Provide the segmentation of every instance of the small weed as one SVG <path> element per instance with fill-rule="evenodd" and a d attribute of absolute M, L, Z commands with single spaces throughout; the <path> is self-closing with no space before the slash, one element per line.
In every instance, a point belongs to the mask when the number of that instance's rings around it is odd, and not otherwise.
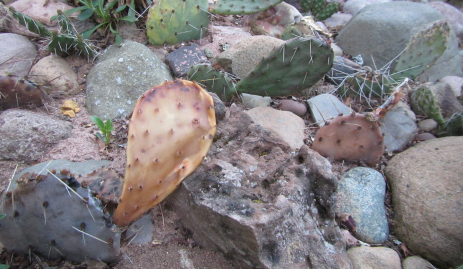
<path fill-rule="evenodd" d="M 101 132 L 102 133 L 96 133 L 96 136 L 100 139 L 105 142 L 106 146 L 108 146 L 111 142 L 111 133 L 114 129 L 111 121 L 109 118 L 104 124 L 103 120 L 96 116 L 91 116 L 91 120 L 97 125 Z"/>
<path fill-rule="evenodd" d="M 89 19 L 94 13 L 98 17 L 96 20 L 99 24 L 96 26 L 81 33 L 84 39 L 88 38 L 100 27 L 104 28 L 105 33 L 109 30 L 115 35 L 116 43 L 119 47 L 123 41 L 123 37 L 119 34 L 118 25 L 118 21 L 126 21 L 132 23 L 138 20 L 135 15 L 135 1 L 132 1 L 129 7 L 125 4 L 119 6 L 113 10 L 113 9 L 118 2 L 118 0 L 114 0 L 104 5 L 105 0 L 78 0 L 84 6 L 77 7 L 64 12 L 67 15 L 80 11 L 78 19 L 82 21 Z M 120 13 L 126 9 L 128 7 L 128 11 L 126 16 L 120 16 Z"/>

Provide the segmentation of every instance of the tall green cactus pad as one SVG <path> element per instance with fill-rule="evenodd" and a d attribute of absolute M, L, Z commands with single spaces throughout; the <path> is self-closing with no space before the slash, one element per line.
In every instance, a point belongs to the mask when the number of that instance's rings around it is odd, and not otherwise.
<path fill-rule="evenodd" d="M 13 17 L 18 20 L 19 23 L 27 28 L 28 28 L 28 30 L 41 36 L 51 36 L 51 32 L 41 23 L 33 19 L 26 15 L 16 11 L 15 9 L 11 7 L 9 8 L 11 12 Z"/>
<path fill-rule="evenodd" d="M 433 66 L 436 61 L 445 51 L 450 34 L 450 27 L 447 21 L 441 20 L 429 25 L 412 37 L 409 43 L 404 51 L 396 61 L 392 77 L 397 80 L 400 80 L 406 77 L 414 79 L 428 69 Z"/>
<path fill-rule="evenodd" d="M 209 7 L 209 12 L 214 14 L 229 15 L 234 15 L 251 14 L 264 11 L 282 2 L 282 0 L 218 0 L 213 6 Z"/>
<path fill-rule="evenodd" d="M 306 38 L 298 37 L 287 41 L 283 44 L 275 49 L 247 74 L 236 86 L 237 91 L 243 93 L 247 93 L 266 96 L 280 96 L 296 94 L 303 90 L 312 86 L 322 78 L 332 67 L 334 58 L 333 52 L 330 46 L 321 40 L 314 38 Z"/>
<path fill-rule="evenodd" d="M 206 0 L 159 0 L 154 6 L 150 7 L 146 26 L 147 30 L 147 35 L 151 44 L 156 45 L 162 45 L 166 43 L 171 44 L 175 44 L 184 41 L 188 41 L 201 38 L 206 35 L 209 22 L 209 14 L 207 13 L 208 1 Z"/>
<path fill-rule="evenodd" d="M 411 107 L 415 113 L 423 115 L 433 119 L 439 124 L 443 124 L 445 120 L 444 119 L 440 107 L 439 99 L 436 95 L 432 90 L 432 88 L 426 85 L 422 85 L 417 89 L 409 93 Z"/>
<path fill-rule="evenodd" d="M 206 86 L 209 92 L 213 92 L 217 94 L 221 100 L 226 101 L 231 101 L 233 94 L 236 94 L 234 89 L 235 85 L 227 74 L 223 71 L 212 68 L 214 67 L 210 64 L 205 64 L 201 63 L 203 64 L 198 64 L 191 67 L 188 73 L 189 80 L 198 82 Z"/>

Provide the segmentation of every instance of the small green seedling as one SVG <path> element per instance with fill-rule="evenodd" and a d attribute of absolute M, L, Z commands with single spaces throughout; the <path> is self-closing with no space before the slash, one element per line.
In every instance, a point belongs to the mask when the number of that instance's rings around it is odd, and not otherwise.
<path fill-rule="evenodd" d="M 111 121 L 109 118 L 104 124 L 103 120 L 96 116 L 91 116 L 91 120 L 97 125 L 101 132 L 102 133 L 96 133 L 96 136 L 100 139 L 105 142 L 106 146 L 108 146 L 111 142 L 111 133 L 114 129 Z"/>

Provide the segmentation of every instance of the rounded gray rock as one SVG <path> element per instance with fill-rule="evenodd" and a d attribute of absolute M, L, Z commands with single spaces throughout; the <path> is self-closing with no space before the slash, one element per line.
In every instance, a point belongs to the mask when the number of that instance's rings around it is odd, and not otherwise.
<path fill-rule="evenodd" d="M 384 201 L 386 188 L 386 184 L 382 174 L 372 168 L 358 167 L 350 170 L 344 174 L 339 182 L 338 188 L 339 204 L 339 213 L 343 214 L 345 213 L 350 214 L 356 223 L 357 230 L 355 236 L 362 241 L 373 244 L 381 244 L 387 240 L 389 233 L 388 223 L 385 210 Z"/>
<path fill-rule="evenodd" d="M 394 111 L 389 111 L 380 121 L 381 125 L 380 129 L 384 134 L 384 143 L 386 147 L 385 150 L 386 152 L 390 152 L 398 150 L 402 150 L 406 148 L 406 146 L 410 144 L 418 133 L 418 128 L 414 120 L 409 117 L 403 113 Z"/>
<path fill-rule="evenodd" d="M 9 109 L 0 114 L 0 145 L 0 155 L 2 160 L 12 160 L 17 161 L 32 162 L 41 158 L 57 143 L 61 140 L 71 137 L 73 128 L 71 123 L 48 116 L 39 114 L 27 110 Z"/>
<path fill-rule="evenodd" d="M 0 36 L 0 61 L 2 64 L 0 67 L 0 72 L 2 76 L 6 73 L 14 75 L 20 77 L 25 77 L 28 73 L 37 55 L 37 51 L 33 43 L 27 38 L 23 36 L 15 34 L 9 33 L 2 33 Z"/>
<path fill-rule="evenodd" d="M 463 264 L 463 234 L 461 230 L 463 223 L 463 205 L 462 201 L 463 185 L 462 177 L 463 173 L 463 137 L 447 137 L 425 141 L 394 156 L 388 163 L 385 173 L 391 186 L 394 211 L 395 235 L 406 244 L 410 251 L 425 258 L 440 268 L 455 267 Z"/>
<path fill-rule="evenodd" d="M 87 78 L 87 98 L 86 105 L 90 115 L 95 115 L 104 119 L 110 118 L 111 119 L 121 116 L 126 116 L 132 112 L 139 97 L 145 92 L 154 86 L 156 86 L 167 80 L 173 80 L 168 67 L 162 62 L 157 57 L 149 48 L 139 43 L 128 40 L 125 40 L 121 47 L 114 45 L 108 48 L 103 54 L 99 56 L 99 63 L 94 66 L 90 71 Z"/>

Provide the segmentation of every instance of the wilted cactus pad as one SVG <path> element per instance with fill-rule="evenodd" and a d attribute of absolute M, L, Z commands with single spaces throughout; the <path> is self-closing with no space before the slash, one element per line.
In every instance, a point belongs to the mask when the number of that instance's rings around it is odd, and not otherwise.
<path fill-rule="evenodd" d="M 201 163 L 209 149 L 216 131 L 216 123 L 214 105 L 212 97 L 196 83 L 183 80 L 165 82 L 148 90 L 138 101 L 135 107 L 129 126 L 127 150 L 127 164 L 121 200 L 113 217 L 114 222 L 119 226 L 125 225 L 136 219 L 164 199 L 178 187 L 182 180 L 195 170 Z"/>

